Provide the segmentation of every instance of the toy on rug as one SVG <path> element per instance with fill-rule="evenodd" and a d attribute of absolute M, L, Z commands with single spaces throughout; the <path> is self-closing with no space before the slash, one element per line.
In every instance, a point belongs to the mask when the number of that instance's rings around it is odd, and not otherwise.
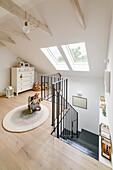
<path fill-rule="evenodd" d="M 41 85 L 40 80 L 37 84 L 36 81 L 33 86 L 33 90 L 36 91 L 41 91 Z"/>
<path fill-rule="evenodd" d="M 37 93 L 33 96 L 29 96 L 28 99 L 28 111 L 29 109 L 31 114 L 34 113 L 32 112 L 36 110 L 40 111 L 41 109 L 40 102 L 41 104 L 41 99 L 39 97 L 39 93 Z"/>

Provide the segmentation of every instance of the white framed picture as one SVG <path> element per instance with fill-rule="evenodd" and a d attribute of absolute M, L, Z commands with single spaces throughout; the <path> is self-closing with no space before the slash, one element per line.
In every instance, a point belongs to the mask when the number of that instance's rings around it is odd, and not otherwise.
<path fill-rule="evenodd" d="M 78 96 L 72 96 L 72 105 L 78 107 L 85 109 L 87 109 L 87 98 L 82 97 Z"/>

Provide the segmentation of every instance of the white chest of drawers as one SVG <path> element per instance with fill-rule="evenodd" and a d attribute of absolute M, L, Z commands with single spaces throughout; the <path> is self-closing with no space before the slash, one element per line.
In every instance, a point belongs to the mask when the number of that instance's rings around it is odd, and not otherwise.
<path fill-rule="evenodd" d="M 33 88 L 34 80 L 34 67 L 21 68 L 17 68 L 13 67 L 15 68 L 11 68 L 11 84 L 14 88 L 14 92 L 18 95 L 18 93 L 28 90 L 32 89 Z"/>

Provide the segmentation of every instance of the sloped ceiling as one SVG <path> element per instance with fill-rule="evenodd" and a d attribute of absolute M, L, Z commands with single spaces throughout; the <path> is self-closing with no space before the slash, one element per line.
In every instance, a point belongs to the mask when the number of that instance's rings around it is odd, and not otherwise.
<path fill-rule="evenodd" d="M 61 45 L 71 43 L 82 42 L 86 42 L 86 45 L 89 63 L 90 68 L 90 72 L 85 72 L 61 71 L 62 75 L 84 76 L 95 77 L 103 77 L 104 71 L 104 60 L 107 56 L 108 45 L 110 24 L 111 16 L 111 0 L 80 0 L 80 4 L 83 12 L 86 24 L 86 29 L 84 30 L 78 21 L 75 12 L 75 10 L 69 0 L 14 0 L 14 2 L 28 11 L 34 16 L 42 21 L 47 24 L 51 31 L 53 35 L 51 36 L 47 35 L 37 28 L 36 29 L 32 28 L 32 30 L 28 36 L 31 41 L 12 35 L 11 37 L 17 44 L 9 44 L 4 42 L 9 49 L 18 56 L 23 59 L 33 64 L 36 68 L 38 72 L 43 73 L 52 73 L 57 72 L 50 62 L 49 62 L 41 51 L 40 48 L 52 46 L 58 46 L 61 51 Z M 1 8 L 0 9 L 0 24 L 4 25 L 11 29 L 16 29 L 22 32 L 22 27 L 23 21 L 17 17 L 11 14 L 7 11 Z M 64 55 L 63 51 L 60 52 Z"/>

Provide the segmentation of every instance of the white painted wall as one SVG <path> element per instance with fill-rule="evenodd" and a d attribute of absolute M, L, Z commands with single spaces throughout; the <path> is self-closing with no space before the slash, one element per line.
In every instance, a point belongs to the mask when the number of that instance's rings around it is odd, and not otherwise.
<path fill-rule="evenodd" d="M 8 50 L 7 47 L 0 47 L 0 96 L 3 92 L 4 94 L 4 89 L 8 86 L 10 85 L 10 69 L 12 66 L 16 66 L 17 64 L 17 57 Z"/>
<path fill-rule="evenodd" d="M 109 63 L 107 65 L 106 69 L 110 71 L 111 73 L 110 88 L 110 93 L 105 93 L 106 105 L 107 109 L 106 107 L 107 111 L 109 124 L 110 128 L 112 143 L 112 170 L 113 168 L 113 13 L 112 11 L 112 15 L 111 28 L 110 35 L 109 44 L 109 48 L 108 53 Z M 113 8 L 113 5 L 112 6 Z"/>
<path fill-rule="evenodd" d="M 87 99 L 87 109 L 83 109 L 76 107 L 74 108 L 78 111 L 79 123 L 79 129 L 80 131 L 82 127 L 83 128 L 92 132 L 96 134 L 100 133 L 99 132 L 99 97 L 102 95 L 104 95 L 104 86 L 103 79 L 101 78 L 88 78 L 80 77 L 82 78 L 72 77 L 68 77 L 69 79 L 69 101 L 71 105 L 72 103 L 72 95 L 77 95 L 77 91 L 81 91 L 82 93 L 82 97 L 88 98 Z"/>

